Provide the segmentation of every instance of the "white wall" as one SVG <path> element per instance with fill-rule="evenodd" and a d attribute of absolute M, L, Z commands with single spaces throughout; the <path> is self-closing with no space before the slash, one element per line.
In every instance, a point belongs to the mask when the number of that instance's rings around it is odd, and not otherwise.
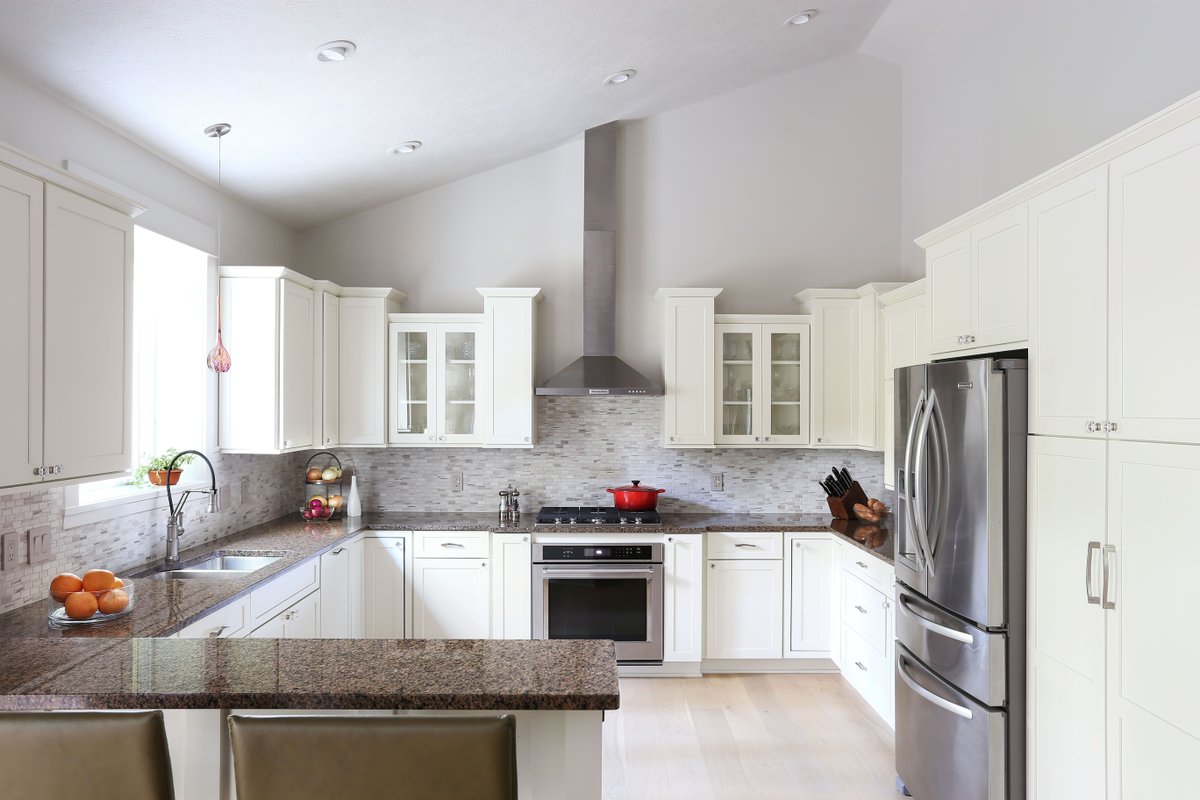
<path fill-rule="evenodd" d="M 621 150 L 621 226 L 618 265 L 618 351 L 635 366 L 654 376 L 659 373 L 661 343 L 653 290 L 665 286 L 723 286 L 720 312 L 795 313 L 790 295 L 807 287 L 847 287 L 899 276 L 900 108 L 899 69 L 886 61 L 853 54 L 624 126 Z M 304 273 L 350 285 L 391 285 L 409 295 L 406 311 L 479 311 L 482 306 L 474 286 L 535 285 L 546 289 L 539 313 L 539 381 L 581 354 L 582 138 L 548 152 L 307 231 L 300 236 L 299 265 Z"/>
<path fill-rule="evenodd" d="M 957 0 L 903 66 L 903 261 L 907 278 L 924 275 L 923 255 L 911 240 L 1088 148 L 1200 88 L 1200 59 L 1195 36 L 1200 27 L 1200 3 L 1177 0 L 1154 0 L 1133 4 L 1111 0 Z"/>
<path fill-rule="evenodd" d="M 216 227 L 217 190 L 127 138 L 7 72 L 0 69 L 0 140 L 60 169 L 66 159 L 79 164 L 207 226 Z M 223 262 L 228 263 L 271 264 L 292 264 L 295 254 L 295 232 L 263 214 L 226 198 L 223 215 Z M 237 160 L 232 133 L 225 146 L 226 166 Z M 156 209 L 152 204 L 149 211 L 137 220 L 154 228 Z M 201 125 L 194 135 L 203 136 Z M 213 173 L 217 166 L 214 147 Z M 160 209 L 157 216 L 169 213 Z"/>

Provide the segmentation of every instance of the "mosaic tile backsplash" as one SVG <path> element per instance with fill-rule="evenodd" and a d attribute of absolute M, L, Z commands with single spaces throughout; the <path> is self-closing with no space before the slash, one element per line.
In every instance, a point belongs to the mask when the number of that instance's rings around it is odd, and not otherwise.
<path fill-rule="evenodd" d="M 882 454 L 853 450 L 769 450 L 753 449 L 669 450 L 659 446 L 662 402 L 659 398 L 537 398 L 538 443 L 533 450 L 433 449 L 335 449 L 343 464 L 358 476 L 365 511 L 492 511 L 498 504 L 497 492 L 510 482 L 520 490 L 523 514 L 532 515 L 541 505 L 612 505 L 605 487 L 625 485 L 631 478 L 668 490 L 658 501 L 662 512 L 826 512 L 824 493 L 816 484 L 833 466 L 846 467 L 873 497 L 882 492 Z M 20 566 L 0 573 L 0 613 L 43 598 L 50 578 L 60 572 L 102 566 L 119 570 L 141 565 L 165 555 L 166 510 L 160 509 L 67 529 L 63 528 L 64 489 L 54 487 L 0 495 L 0 533 L 51 527 L 55 557 L 47 564 Z M 295 511 L 303 497 L 303 468 L 309 452 L 280 456 L 223 455 L 213 459 L 223 496 L 223 511 L 208 516 L 203 501 L 189 505 L 185 514 L 186 534 L 180 547 L 189 548 Z M 725 491 L 711 491 L 712 474 L 723 474 Z M 462 472 L 463 491 L 452 491 L 451 475 Z M 27 538 L 22 534 L 22 562 L 27 558 Z"/>
<path fill-rule="evenodd" d="M 543 505 L 613 505 L 604 488 L 625 485 L 632 479 L 668 490 L 658 501 L 662 512 L 826 512 L 825 493 L 815 484 L 835 466 L 845 466 L 873 497 L 882 491 L 883 454 L 856 450 L 666 449 L 660 446 L 662 400 L 658 398 L 602 398 L 538 397 L 538 443 L 533 450 L 468 449 L 336 449 L 341 461 L 358 473 L 363 507 L 369 511 L 490 511 L 498 507 L 498 492 L 511 482 L 521 493 L 522 514 L 531 514 Z M 724 491 L 710 491 L 712 474 L 724 475 Z M 451 474 L 463 473 L 463 491 L 451 491 Z"/>
<path fill-rule="evenodd" d="M 21 565 L 0 572 L 0 613 L 44 598 L 51 577 L 63 571 L 79 572 L 96 566 L 118 570 L 139 566 L 165 555 L 166 509 L 147 511 L 67 529 L 63 528 L 64 488 L 28 490 L 0 495 L 0 533 L 17 532 L 21 535 Z M 213 459 L 222 496 L 222 512 L 208 515 L 206 498 L 193 498 L 185 507 L 185 535 L 181 540 L 181 549 L 193 547 L 288 513 L 299 507 L 303 488 L 296 476 L 301 471 L 308 454 L 303 453 L 278 456 L 222 455 Z M 28 531 L 45 526 L 51 529 L 53 558 L 45 564 L 28 565 Z M 199 461 L 195 466 L 206 473 Z"/>

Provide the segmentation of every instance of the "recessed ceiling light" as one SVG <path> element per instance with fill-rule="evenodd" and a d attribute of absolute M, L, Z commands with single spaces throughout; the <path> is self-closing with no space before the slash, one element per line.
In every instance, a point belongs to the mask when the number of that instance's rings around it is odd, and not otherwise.
<path fill-rule="evenodd" d="M 338 62 L 346 60 L 356 51 L 355 43 L 344 40 L 338 40 L 325 43 L 314 49 L 311 54 L 314 59 L 321 62 Z"/>
<path fill-rule="evenodd" d="M 388 153 L 392 155 L 406 154 L 414 152 L 422 146 L 422 141 L 412 140 L 394 146 L 388 149 Z"/>
<path fill-rule="evenodd" d="M 785 21 L 785 25 L 802 25 L 811 21 L 818 13 L 818 11 L 814 9 L 803 11 L 790 17 Z"/>
<path fill-rule="evenodd" d="M 605 77 L 603 83 L 606 85 L 618 85 L 627 82 L 631 79 L 636 76 L 637 72 L 633 69 L 626 69 Z"/>

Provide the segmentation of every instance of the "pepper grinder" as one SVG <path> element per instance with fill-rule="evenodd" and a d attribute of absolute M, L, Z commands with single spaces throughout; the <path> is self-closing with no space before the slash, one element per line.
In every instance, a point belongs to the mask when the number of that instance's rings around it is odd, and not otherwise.
<path fill-rule="evenodd" d="M 511 499 L 510 519 L 515 522 L 520 519 L 520 506 L 519 499 L 520 492 L 513 488 L 510 495 Z"/>
<path fill-rule="evenodd" d="M 499 502 L 498 512 L 500 521 L 504 522 L 508 520 L 512 513 L 512 490 L 510 485 L 509 489 L 500 491 L 499 495 L 501 499 Z"/>

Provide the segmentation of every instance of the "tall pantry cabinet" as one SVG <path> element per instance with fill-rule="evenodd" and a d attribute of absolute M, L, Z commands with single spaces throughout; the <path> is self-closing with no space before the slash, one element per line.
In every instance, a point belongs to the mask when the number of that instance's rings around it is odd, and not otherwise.
<path fill-rule="evenodd" d="M 1194 765 L 1200 758 L 1200 698 L 1191 679 L 1191 668 L 1200 662 L 1200 639 L 1190 633 L 1200 541 L 1187 523 L 1159 511 L 1200 495 L 1200 379 L 1188 359 L 1196 341 L 1193 304 L 1200 285 L 1196 256 L 1200 243 L 1200 99 L 1192 99 L 1106 144 L 1113 155 L 1029 200 L 1030 334 L 1031 382 L 1029 472 L 1029 794 L 1041 800 L 1063 797 L 1148 798 L 1189 796 L 1194 790 Z"/>

